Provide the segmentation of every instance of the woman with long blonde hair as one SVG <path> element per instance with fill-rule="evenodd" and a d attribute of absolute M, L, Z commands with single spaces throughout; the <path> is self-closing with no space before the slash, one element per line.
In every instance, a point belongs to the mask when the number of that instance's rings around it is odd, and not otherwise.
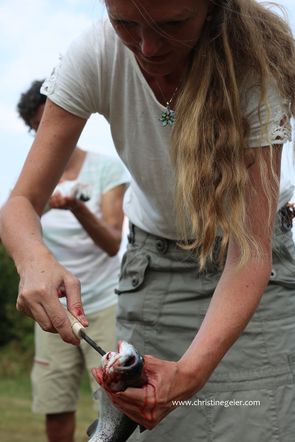
<path fill-rule="evenodd" d="M 290 227 L 286 220 L 290 214 L 284 200 L 278 209 L 281 148 L 291 137 L 290 117 L 295 114 L 295 51 L 293 38 L 286 22 L 269 8 L 251 0 L 105 0 L 109 20 L 94 25 L 76 40 L 41 89 L 48 97 L 45 111 L 35 140 L 18 182 L 2 212 L 1 236 L 14 259 L 21 278 L 17 308 L 35 319 L 44 330 L 59 332 L 65 341 L 77 344 L 64 311 L 59 304 L 57 293 L 62 285 L 69 309 L 85 326 L 78 281 L 51 256 L 43 243 L 38 219 L 90 114 L 99 111 L 110 123 L 115 146 L 131 173 L 132 182 L 125 196 L 124 209 L 130 221 L 129 246 L 123 259 L 118 289 L 117 337 L 133 343 L 144 356 L 147 386 L 109 395 L 114 404 L 135 421 L 149 429 L 136 437 L 146 441 L 214 441 L 218 442 L 255 441 L 291 441 L 294 433 L 295 392 L 294 385 L 295 335 L 295 276 L 294 250 Z"/>

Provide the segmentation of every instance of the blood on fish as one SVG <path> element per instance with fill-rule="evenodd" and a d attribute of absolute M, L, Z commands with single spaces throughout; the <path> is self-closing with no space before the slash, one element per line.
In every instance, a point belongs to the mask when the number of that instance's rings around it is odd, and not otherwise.
<path fill-rule="evenodd" d="M 96 379 L 111 396 L 117 392 L 126 390 L 129 387 L 141 388 L 148 382 L 143 368 L 144 364 L 144 360 L 135 348 L 126 342 L 123 341 L 118 344 L 118 352 L 110 352 L 103 356 L 102 361 L 102 366 L 98 369 L 93 369 L 92 373 Z M 102 396 L 101 401 L 102 407 L 100 415 L 100 419 L 89 427 L 88 435 L 90 436 L 89 442 L 125 442 L 134 431 L 138 424 L 122 413 L 119 409 L 115 407 L 106 393 L 102 391 Z M 155 386 L 152 386 L 154 392 L 155 404 L 156 404 Z M 145 402 L 144 409 L 147 405 L 147 397 Z M 152 413 L 154 412 L 155 406 L 152 406 Z M 143 426 L 139 431 L 144 431 Z"/>

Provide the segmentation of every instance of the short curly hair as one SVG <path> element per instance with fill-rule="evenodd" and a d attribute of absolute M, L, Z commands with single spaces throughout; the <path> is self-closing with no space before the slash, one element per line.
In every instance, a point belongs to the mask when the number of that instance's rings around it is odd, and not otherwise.
<path fill-rule="evenodd" d="M 17 105 L 17 110 L 21 118 L 24 120 L 25 124 L 31 128 L 30 122 L 35 115 L 41 105 L 45 103 L 47 97 L 45 95 L 41 94 L 40 89 L 44 81 L 45 80 L 36 80 L 32 82 L 30 88 L 26 92 L 22 93 L 19 101 Z"/>

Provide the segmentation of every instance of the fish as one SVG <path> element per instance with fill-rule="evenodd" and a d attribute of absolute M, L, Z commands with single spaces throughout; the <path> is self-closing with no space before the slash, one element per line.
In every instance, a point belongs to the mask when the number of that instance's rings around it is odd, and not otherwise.
<path fill-rule="evenodd" d="M 125 390 L 129 387 L 141 388 L 148 382 L 144 370 L 144 359 L 134 346 L 124 341 L 120 341 L 118 345 L 118 352 L 108 352 L 102 358 L 101 369 L 93 369 L 92 374 L 97 379 L 102 370 L 103 385 L 109 390 L 116 392 Z M 101 408 L 100 418 L 93 422 L 88 428 L 87 433 L 90 438 L 87 442 L 125 442 L 137 428 L 138 424 L 120 411 L 112 403 L 104 390 L 99 390 L 99 396 Z M 140 432 L 145 431 L 144 427 L 140 426 Z"/>
<path fill-rule="evenodd" d="M 58 192 L 64 197 L 66 197 L 75 198 L 84 202 L 86 202 L 90 200 L 91 196 L 91 189 L 89 185 L 89 184 L 82 183 L 77 180 L 65 180 L 57 185 L 54 191 L 54 192 Z"/>

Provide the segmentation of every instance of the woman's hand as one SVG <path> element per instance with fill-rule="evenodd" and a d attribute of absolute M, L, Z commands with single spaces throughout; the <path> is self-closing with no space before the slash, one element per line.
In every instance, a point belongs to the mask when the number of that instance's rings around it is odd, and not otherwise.
<path fill-rule="evenodd" d="M 161 360 L 152 356 L 144 355 L 144 369 L 147 379 L 147 384 L 141 388 L 129 388 L 123 392 L 112 392 L 105 388 L 108 395 L 113 404 L 134 421 L 148 429 L 152 429 L 167 415 L 178 406 L 173 401 L 183 400 L 189 398 L 199 389 L 197 385 L 191 385 L 187 378 L 184 374 L 180 363 Z M 104 388 L 102 374 L 102 368 L 92 369 L 92 373 L 99 384 Z"/>
<path fill-rule="evenodd" d="M 67 305 L 70 312 L 80 320 L 83 325 L 87 324 L 81 304 L 79 281 L 65 269 L 59 265 L 45 247 L 42 238 L 42 231 L 39 218 L 43 212 L 44 208 L 63 172 L 70 158 L 85 124 L 86 120 L 71 114 L 47 99 L 43 115 L 34 141 L 19 178 L 5 205 L 1 208 L 0 221 L 0 233 L 2 242 L 14 261 L 20 277 L 20 284 L 17 309 L 34 318 L 44 330 L 58 332 L 65 341 L 77 344 L 78 340 L 73 334 L 65 310 L 59 301 L 58 295 L 62 290 L 67 298 Z"/>
<path fill-rule="evenodd" d="M 67 308 L 84 326 L 88 325 L 81 302 L 79 280 L 75 277 L 55 260 L 49 252 L 39 254 L 33 254 L 32 258 L 28 261 L 25 267 L 20 270 L 20 277 L 19 292 L 16 306 L 18 310 L 31 317 L 38 322 L 43 330 L 51 332 L 58 332 L 64 341 L 78 345 L 79 341 L 75 336 L 72 331 L 65 309 L 59 301 L 59 297 L 66 296 L 67 300 Z"/>

